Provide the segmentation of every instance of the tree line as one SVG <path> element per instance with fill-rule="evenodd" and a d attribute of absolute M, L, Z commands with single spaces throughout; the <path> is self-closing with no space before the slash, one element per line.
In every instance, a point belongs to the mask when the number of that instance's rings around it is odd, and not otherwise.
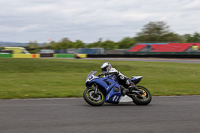
<path fill-rule="evenodd" d="M 137 43 L 195 43 L 199 42 L 200 44 L 200 33 L 196 32 L 192 34 L 188 34 L 180 35 L 176 33 L 173 32 L 167 24 L 166 22 L 162 21 L 157 21 L 153 22 L 150 22 L 143 26 L 143 27 L 140 32 L 139 32 L 133 37 L 125 37 L 121 39 L 121 40 L 117 42 L 110 40 L 103 40 L 102 38 L 98 39 L 98 41 L 91 43 L 87 44 L 80 40 L 72 41 L 68 38 L 64 38 L 62 39 L 58 42 L 52 41 L 49 43 L 45 43 L 41 46 L 40 47 L 36 41 L 30 42 L 29 43 L 27 47 L 29 49 L 43 49 L 41 48 L 58 50 L 61 49 L 68 49 L 75 48 L 73 49 L 82 48 L 103 48 L 107 50 L 120 49 L 127 49 Z"/>

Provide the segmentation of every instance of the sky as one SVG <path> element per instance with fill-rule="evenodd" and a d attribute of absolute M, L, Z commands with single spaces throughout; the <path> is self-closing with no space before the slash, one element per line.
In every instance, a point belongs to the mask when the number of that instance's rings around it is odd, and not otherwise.
<path fill-rule="evenodd" d="M 192 34 L 195 32 L 200 32 L 200 0 L 0 0 L 0 41 L 13 42 L 22 42 L 26 43 L 32 41 L 36 41 L 42 43 L 51 40 L 58 41 L 66 37 L 73 41 L 77 40 L 81 40 L 86 43 L 98 41 L 100 37 L 104 40 L 120 41 L 123 37 L 134 37 L 143 27 L 143 26 L 151 21 L 165 21 L 172 31 L 179 34 L 185 34 L 187 33 Z"/>

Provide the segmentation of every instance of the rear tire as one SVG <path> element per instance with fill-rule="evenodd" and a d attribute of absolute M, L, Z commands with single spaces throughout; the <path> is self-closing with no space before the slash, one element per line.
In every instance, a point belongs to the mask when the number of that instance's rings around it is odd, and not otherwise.
<path fill-rule="evenodd" d="M 100 90 L 98 90 L 98 94 L 95 94 L 95 90 L 93 89 L 88 89 L 88 88 L 84 91 L 83 96 L 85 101 L 89 104 L 93 106 L 100 106 L 104 104 L 105 100 L 105 98 L 103 94 Z"/>
<path fill-rule="evenodd" d="M 134 104 L 135 103 L 137 105 L 147 105 L 151 102 L 152 98 L 151 94 L 148 89 L 142 86 L 137 86 L 139 90 L 142 90 L 144 94 L 140 95 L 142 96 L 135 95 L 137 94 L 133 94 L 127 95 L 132 98 Z"/>

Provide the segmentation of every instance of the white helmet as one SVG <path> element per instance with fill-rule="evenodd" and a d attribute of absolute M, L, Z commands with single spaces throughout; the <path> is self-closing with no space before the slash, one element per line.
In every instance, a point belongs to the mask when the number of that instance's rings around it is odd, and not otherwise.
<path fill-rule="evenodd" d="M 102 72 L 109 72 L 112 67 L 110 63 L 108 62 L 106 62 L 102 64 L 101 68 Z"/>

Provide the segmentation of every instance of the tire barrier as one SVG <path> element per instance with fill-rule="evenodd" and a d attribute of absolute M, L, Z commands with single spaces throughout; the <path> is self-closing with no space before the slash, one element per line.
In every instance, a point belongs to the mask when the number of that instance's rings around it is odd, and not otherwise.
<path fill-rule="evenodd" d="M 134 54 L 102 54 L 98 55 L 94 54 L 88 54 L 87 57 L 90 58 L 143 58 L 147 57 L 162 58 L 200 58 L 200 54 L 194 54 L 190 53 L 192 54 L 187 53 L 189 54 L 181 53 L 161 53 L 163 54 L 159 53 L 136 53 Z"/>
<path fill-rule="evenodd" d="M 57 58 L 74 58 L 74 54 L 54 54 L 54 57 Z"/>
<path fill-rule="evenodd" d="M 62 58 L 75 58 L 74 54 L 48 54 L 44 53 L 46 54 L 0 54 L 0 59 L 1 57 L 14 58 L 38 58 L 42 57 L 43 58 L 47 57 Z M 79 56 L 81 58 L 87 58 L 87 54 L 77 54 L 77 56 Z"/>
<path fill-rule="evenodd" d="M 12 54 L 0 54 L 0 57 L 12 58 Z"/>
<path fill-rule="evenodd" d="M 54 54 L 52 53 L 44 53 L 39 55 L 41 56 L 39 57 L 54 57 Z"/>
<path fill-rule="evenodd" d="M 54 57 L 57 58 L 75 58 L 74 54 L 54 54 Z M 87 54 L 77 54 L 77 56 L 79 56 L 81 58 L 87 58 Z"/>
<path fill-rule="evenodd" d="M 40 58 L 40 54 L 13 54 L 12 57 L 15 58 Z"/>
<path fill-rule="evenodd" d="M 76 54 L 81 58 L 87 58 L 87 54 Z"/>
<path fill-rule="evenodd" d="M 176 53 L 159 53 L 161 52 L 155 53 L 149 53 L 143 52 L 145 53 L 139 52 L 135 53 L 123 54 L 76 54 L 81 58 L 144 58 L 148 57 L 161 58 L 200 58 L 200 53 L 182 53 L 184 52 Z M 0 59 L 1 57 L 4 58 L 38 58 L 42 57 L 43 58 L 47 57 L 62 58 L 75 58 L 74 54 L 0 54 Z"/>

